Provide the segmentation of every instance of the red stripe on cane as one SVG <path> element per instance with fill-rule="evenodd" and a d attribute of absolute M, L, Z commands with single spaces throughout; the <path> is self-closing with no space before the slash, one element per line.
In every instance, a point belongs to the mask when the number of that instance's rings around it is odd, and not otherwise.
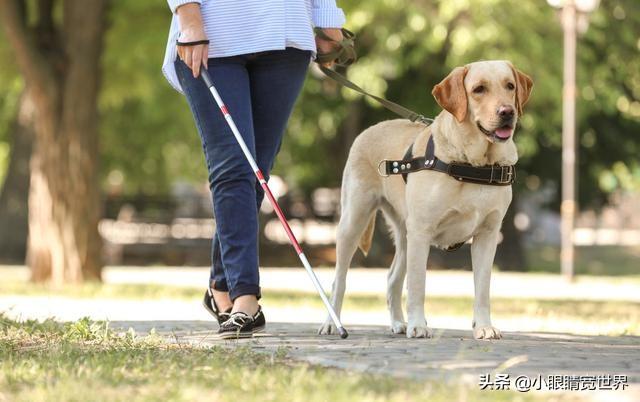
<path fill-rule="evenodd" d="M 260 181 L 263 181 L 264 179 L 263 173 L 259 170 L 255 172 L 255 173 L 257 177 Z"/>
<path fill-rule="evenodd" d="M 229 113 L 226 107 L 226 105 L 222 105 L 221 108 L 222 113 L 226 115 L 230 114 Z"/>
<path fill-rule="evenodd" d="M 303 251 L 291 229 L 281 209 L 270 190 L 267 184 L 263 180 L 262 187 L 264 190 L 280 221 L 288 236 L 298 255 L 304 252 Z M 256 171 L 256 175 L 260 174 L 261 175 L 260 171 Z"/>

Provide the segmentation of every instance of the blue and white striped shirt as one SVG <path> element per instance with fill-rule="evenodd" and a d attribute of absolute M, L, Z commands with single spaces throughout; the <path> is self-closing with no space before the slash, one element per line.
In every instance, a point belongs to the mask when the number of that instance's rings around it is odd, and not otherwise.
<path fill-rule="evenodd" d="M 335 0 L 167 0 L 173 16 L 162 70 L 171 85 L 177 90 L 182 92 L 173 64 L 177 56 L 176 41 L 179 37 L 180 29 L 176 8 L 187 3 L 200 3 L 205 32 L 210 41 L 208 57 L 225 57 L 271 50 L 280 50 L 290 47 L 312 51 L 315 58 L 316 47 L 312 27 L 333 28 L 341 28 L 345 21 L 344 11 L 337 7 Z"/>

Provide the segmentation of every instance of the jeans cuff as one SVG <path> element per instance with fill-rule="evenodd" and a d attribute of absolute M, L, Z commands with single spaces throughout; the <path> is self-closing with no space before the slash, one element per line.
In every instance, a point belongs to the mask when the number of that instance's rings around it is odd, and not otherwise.
<path fill-rule="evenodd" d="M 261 290 L 259 286 L 253 285 L 240 285 L 235 288 L 229 292 L 230 299 L 233 301 L 238 297 L 246 295 L 255 295 L 259 301 L 261 297 Z"/>
<path fill-rule="evenodd" d="M 218 291 L 229 292 L 229 289 L 227 284 L 226 281 L 220 281 L 216 280 L 214 283 L 213 289 Z"/>

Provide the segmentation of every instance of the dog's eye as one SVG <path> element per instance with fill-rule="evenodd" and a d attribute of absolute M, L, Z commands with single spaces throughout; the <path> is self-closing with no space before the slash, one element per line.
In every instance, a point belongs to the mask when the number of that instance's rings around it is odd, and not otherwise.
<path fill-rule="evenodd" d="M 486 90 L 485 86 L 481 85 L 479 85 L 473 89 L 473 93 L 478 94 L 484 93 Z"/>
<path fill-rule="evenodd" d="M 507 89 L 509 90 L 513 90 L 515 89 L 515 85 L 513 83 L 509 82 L 507 85 Z"/>

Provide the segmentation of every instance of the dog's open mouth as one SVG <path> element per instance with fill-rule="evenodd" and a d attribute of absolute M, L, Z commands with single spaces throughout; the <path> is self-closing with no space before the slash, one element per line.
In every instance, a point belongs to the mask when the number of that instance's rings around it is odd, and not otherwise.
<path fill-rule="evenodd" d="M 488 137 L 488 139 L 492 142 L 496 141 L 501 142 L 507 141 L 513 134 L 514 129 L 511 124 L 505 124 L 498 128 L 493 131 L 486 130 L 478 121 L 477 123 L 478 128 Z"/>

